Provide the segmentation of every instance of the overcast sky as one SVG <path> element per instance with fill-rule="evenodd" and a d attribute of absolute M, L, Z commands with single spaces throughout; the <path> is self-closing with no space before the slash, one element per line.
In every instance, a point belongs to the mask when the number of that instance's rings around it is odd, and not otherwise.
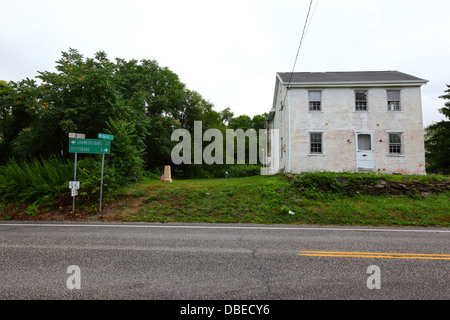
<path fill-rule="evenodd" d="M 130 0 L 0 0 L 0 80 L 13 81 L 35 77 L 38 71 L 54 71 L 55 63 L 61 56 L 61 52 L 74 47 L 87 57 L 93 57 L 95 52 L 105 51 L 109 58 L 142 59 L 156 60 L 161 67 L 167 67 L 177 74 L 189 89 L 195 90 L 215 105 L 217 112 L 229 107 L 237 115 L 246 114 L 251 116 L 271 111 L 276 72 L 292 72 L 310 0 L 230 0 L 226 1 L 206 0 L 174 0 L 170 1 Z M 444 106 L 444 100 L 439 98 L 450 83 L 450 0 L 314 0 L 311 12 L 312 19 L 303 42 L 295 70 L 299 72 L 396 70 L 429 80 L 422 90 L 424 126 L 444 118 L 437 110 Z"/>

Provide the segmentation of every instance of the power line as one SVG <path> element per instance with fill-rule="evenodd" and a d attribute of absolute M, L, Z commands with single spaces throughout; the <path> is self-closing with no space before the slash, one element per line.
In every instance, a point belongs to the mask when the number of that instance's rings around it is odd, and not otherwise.
<path fill-rule="evenodd" d="M 290 89 L 290 86 L 295 68 L 298 58 L 299 54 L 305 35 L 310 23 L 309 19 L 313 2 L 313 0 L 311 0 L 309 6 L 302 33 L 299 45 L 290 77 L 284 98 L 281 103 L 281 109 L 283 109 L 283 101 L 285 101 L 287 95 Z M 288 119 L 289 117 L 288 124 L 288 172 L 290 172 L 291 146 L 291 139 L 290 124 L 291 126 L 290 119 L 290 109 L 288 106 Z M 315 8 L 314 11 L 315 13 Z"/>
<path fill-rule="evenodd" d="M 309 21 L 306 29 L 305 34 L 308 32 L 311 22 L 313 18 L 319 2 L 319 0 L 317 0 L 315 5 L 314 8 L 313 13 L 312 11 L 311 17 Z"/>
<path fill-rule="evenodd" d="M 313 0 L 311 0 L 309 6 L 308 10 L 303 29 L 300 41 L 295 59 L 291 74 L 288 83 L 288 90 L 289 90 L 295 68 L 298 58 L 301 47 L 306 33 L 309 28 L 310 22 L 309 17 L 311 13 L 312 3 L 313 5 Z M 283 101 L 286 99 L 287 91 L 286 92 Z M 317 7 L 317 2 L 313 13 L 314 15 L 315 10 Z"/>

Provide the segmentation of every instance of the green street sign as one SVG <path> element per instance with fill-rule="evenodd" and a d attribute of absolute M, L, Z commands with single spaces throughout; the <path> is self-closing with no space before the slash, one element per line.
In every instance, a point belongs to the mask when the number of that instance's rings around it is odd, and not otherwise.
<path fill-rule="evenodd" d="M 69 153 L 77 153 L 100 154 L 110 154 L 111 144 L 111 140 L 88 139 L 69 139 Z"/>
<path fill-rule="evenodd" d="M 114 140 L 114 136 L 112 135 L 102 133 L 98 133 L 98 137 L 99 139 Z"/>

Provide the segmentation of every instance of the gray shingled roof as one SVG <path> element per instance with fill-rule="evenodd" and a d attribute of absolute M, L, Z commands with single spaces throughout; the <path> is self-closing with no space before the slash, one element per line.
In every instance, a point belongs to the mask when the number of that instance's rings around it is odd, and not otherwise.
<path fill-rule="evenodd" d="M 279 71 L 278 75 L 283 83 L 294 83 L 298 84 L 303 83 L 328 83 L 351 82 L 422 82 L 424 83 L 428 81 L 411 75 L 396 71 L 358 71 L 356 72 L 293 72 L 295 73 L 287 72 L 283 73 Z"/>

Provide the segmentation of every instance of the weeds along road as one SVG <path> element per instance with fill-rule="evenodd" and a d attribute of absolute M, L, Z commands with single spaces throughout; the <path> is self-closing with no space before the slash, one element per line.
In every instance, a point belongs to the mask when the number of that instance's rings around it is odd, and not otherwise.
<path fill-rule="evenodd" d="M 0 227 L 0 299 L 59 299 L 123 299 L 252 300 L 391 299 L 427 299 L 450 300 L 450 229 L 412 228 L 291 226 L 287 225 L 166 224 L 23 223 L 1 222 Z"/>

